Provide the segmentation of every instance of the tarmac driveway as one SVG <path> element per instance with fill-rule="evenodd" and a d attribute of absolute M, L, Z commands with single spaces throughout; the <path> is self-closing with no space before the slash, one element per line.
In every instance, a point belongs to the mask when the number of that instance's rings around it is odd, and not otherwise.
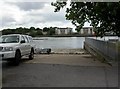
<path fill-rule="evenodd" d="M 10 66 L 5 64 L 7 63 L 3 63 L 3 77 L 2 86 L 5 87 L 118 87 L 118 71 L 117 66 L 109 66 L 98 61 L 96 60 L 95 62 L 94 59 L 89 55 L 55 55 L 51 54 L 53 55 L 36 55 L 34 60 L 28 61 L 29 60 L 24 60 L 23 63 L 22 62 L 20 66 Z"/>

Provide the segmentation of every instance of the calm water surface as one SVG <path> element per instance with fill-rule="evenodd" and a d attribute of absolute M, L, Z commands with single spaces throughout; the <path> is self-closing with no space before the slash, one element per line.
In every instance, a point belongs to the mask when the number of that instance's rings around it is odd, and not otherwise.
<path fill-rule="evenodd" d="M 85 37 L 42 37 L 38 38 L 40 40 L 34 40 L 34 42 L 36 46 L 36 47 L 41 48 L 45 48 L 60 49 L 65 49 L 63 48 L 68 49 L 70 49 L 83 48 L 84 40 L 85 42 Z"/>
<path fill-rule="evenodd" d="M 35 44 L 37 48 L 45 48 L 60 49 L 72 49 L 83 48 L 84 43 L 85 39 L 85 37 L 41 37 L 37 38 L 34 39 L 40 39 L 38 40 L 34 40 L 34 44 Z M 118 39 L 118 37 L 114 36 L 115 37 L 109 36 L 105 37 L 102 38 L 100 37 L 95 38 L 97 37 L 89 37 L 93 39 L 108 41 L 106 40 L 110 39 Z"/>

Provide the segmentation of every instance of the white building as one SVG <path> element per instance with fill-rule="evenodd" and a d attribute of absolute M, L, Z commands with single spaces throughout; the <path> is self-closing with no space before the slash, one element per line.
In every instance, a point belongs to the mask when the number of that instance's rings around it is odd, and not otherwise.
<path fill-rule="evenodd" d="M 80 30 L 79 34 L 86 35 L 93 35 L 94 34 L 93 27 L 84 27 Z"/>
<path fill-rule="evenodd" d="M 72 28 L 67 27 L 65 28 L 56 28 L 55 33 L 55 34 L 60 35 L 62 35 L 67 34 L 65 35 L 70 34 L 73 32 L 72 29 Z"/>

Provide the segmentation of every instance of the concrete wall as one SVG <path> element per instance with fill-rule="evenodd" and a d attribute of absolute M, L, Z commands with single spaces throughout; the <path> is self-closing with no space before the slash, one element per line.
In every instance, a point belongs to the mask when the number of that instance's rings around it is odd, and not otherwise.
<path fill-rule="evenodd" d="M 109 60 L 107 61 L 113 60 L 117 61 L 120 57 L 120 43 L 118 42 L 111 42 L 98 40 L 90 38 L 85 38 L 84 46 L 86 50 L 87 48 L 87 51 L 91 52 L 92 49 L 94 52 L 94 53 L 92 51 L 93 56 L 94 54 L 95 52 L 102 56 L 103 57 L 107 60 Z"/>

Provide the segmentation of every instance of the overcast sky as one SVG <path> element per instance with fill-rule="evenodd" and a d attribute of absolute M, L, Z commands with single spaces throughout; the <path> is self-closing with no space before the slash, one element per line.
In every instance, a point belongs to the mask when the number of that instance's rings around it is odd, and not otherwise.
<path fill-rule="evenodd" d="M 53 26 L 51 27 L 70 27 L 74 28 L 74 27 L 71 22 L 71 21 L 66 20 L 65 17 L 65 9 L 63 9 L 59 12 L 55 13 L 54 11 L 54 7 L 50 5 L 52 4 L 50 3 L 54 0 L 48 0 L 47 2 L 43 2 L 46 0 L 33 0 L 28 2 L 27 0 L 22 1 L 16 0 L 2 0 L 4 1 L 0 1 L 0 30 L 5 28 L 9 28 L 24 27 L 28 27 L 28 28 L 32 26 L 36 27 L 35 28 L 39 27 L 40 28 Z M 90 26 L 87 24 L 85 24 L 85 26 Z"/>

